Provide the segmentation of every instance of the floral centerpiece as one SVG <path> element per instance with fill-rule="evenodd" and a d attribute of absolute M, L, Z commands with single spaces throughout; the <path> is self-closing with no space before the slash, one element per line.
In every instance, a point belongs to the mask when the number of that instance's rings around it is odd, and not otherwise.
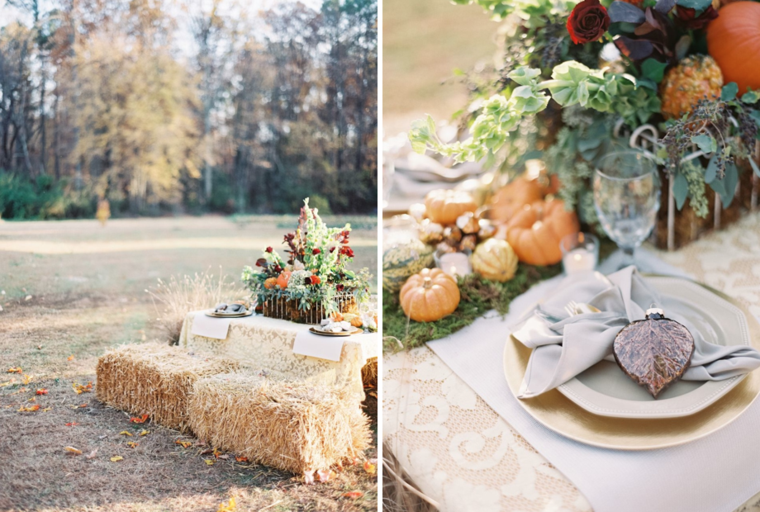
<path fill-rule="evenodd" d="M 759 171 L 756 158 L 760 109 L 760 45 L 756 36 L 760 20 L 760 2 L 717 0 L 584 0 L 580 3 L 570 0 L 454 0 L 459 4 L 479 3 L 503 24 L 500 65 L 486 73 L 465 76 L 474 95 L 472 105 L 461 114 L 461 127 L 471 134 L 470 138 L 445 143 L 436 134 L 436 123 L 429 117 L 414 124 L 409 137 L 416 152 L 431 150 L 457 162 L 479 160 L 516 175 L 529 159 L 541 159 L 550 175 L 559 177 L 557 196 L 578 213 L 581 223 L 593 227 L 597 222 L 589 181 L 600 157 L 633 143 L 650 151 L 661 165 L 666 196 L 656 230 L 658 245 L 671 247 L 688 242 L 706 226 L 719 226 L 723 209 L 723 223 L 756 206 Z"/>
<path fill-rule="evenodd" d="M 316 208 L 310 208 L 307 197 L 302 208 L 296 231 L 284 235 L 285 256 L 281 256 L 273 247 L 267 247 L 255 264 L 257 268 L 245 267 L 241 279 L 250 289 L 264 315 L 304 323 L 318 323 L 331 314 L 357 312 L 359 303 L 369 300 L 369 274 L 366 268 L 357 273 L 347 268 L 355 254 L 349 245 L 350 223 L 341 228 L 328 228 L 320 217 Z"/>

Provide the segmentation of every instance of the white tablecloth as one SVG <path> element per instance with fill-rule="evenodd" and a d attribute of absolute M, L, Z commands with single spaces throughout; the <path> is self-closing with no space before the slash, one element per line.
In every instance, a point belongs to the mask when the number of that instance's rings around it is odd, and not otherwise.
<path fill-rule="evenodd" d="M 709 512 L 730 511 L 744 503 L 750 507 L 756 500 L 750 497 L 760 489 L 760 455 L 755 448 L 760 442 L 755 436 L 760 420 L 747 415 L 725 430 L 729 444 L 733 436 L 752 440 L 728 461 L 723 456 L 725 443 L 714 444 L 711 436 L 695 444 L 673 449 L 684 450 L 684 463 L 671 471 L 663 481 L 672 484 L 684 496 L 696 497 L 696 505 L 686 509 L 684 503 L 661 500 L 657 488 L 637 486 L 640 474 L 658 470 L 655 461 L 646 462 L 648 454 L 627 454 L 629 460 L 612 471 L 609 467 L 602 468 L 598 481 L 581 481 L 572 469 L 601 463 L 605 450 L 576 447 L 548 431 L 536 435 L 518 410 L 509 424 L 472 389 L 477 387 L 486 397 L 490 370 L 501 366 L 501 359 L 484 361 L 478 370 L 481 377 L 470 387 L 456 374 L 467 370 L 455 367 L 456 373 L 426 347 L 407 353 L 386 357 L 384 361 L 384 424 L 385 446 L 397 456 L 415 483 L 446 511 L 541 511 L 554 510 L 587 512 L 593 507 L 572 482 L 578 482 L 598 510 L 625 510 L 633 504 L 635 510 L 702 511 Z M 716 233 L 676 253 L 658 254 L 661 258 L 745 303 L 756 316 L 760 311 L 760 215 L 753 215 L 727 231 Z M 622 482 L 625 477 L 630 496 L 615 495 L 613 482 Z M 514 398 L 510 396 L 488 400 L 503 414 L 503 402 Z M 552 449 L 551 442 L 570 446 L 564 454 Z M 430 343 L 439 352 L 445 351 L 446 340 Z M 557 461 L 564 474 L 542 456 L 538 450 Z M 452 360 L 452 367 L 468 365 L 468 361 Z M 512 426 L 529 435 L 521 436 Z"/>
<path fill-rule="evenodd" d="M 221 322 L 231 322 L 226 339 L 220 340 L 192 334 L 192 323 L 205 312 L 189 312 L 185 319 L 180 338 L 180 344 L 188 349 L 231 358 L 257 370 L 266 370 L 275 377 L 337 386 L 350 392 L 360 399 L 364 398 L 361 370 L 368 360 L 379 355 L 379 336 L 371 334 L 355 335 L 345 339 L 339 362 L 293 354 L 293 345 L 297 335 L 301 332 L 308 330 L 310 326 L 256 315 L 235 319 L 217 319 Z"/>

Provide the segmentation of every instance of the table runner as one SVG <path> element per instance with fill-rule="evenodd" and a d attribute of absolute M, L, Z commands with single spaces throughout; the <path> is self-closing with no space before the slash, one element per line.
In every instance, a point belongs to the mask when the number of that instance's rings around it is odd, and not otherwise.
<path fill-rule="evenodd" d="M 430 348 L 485 401 L 558 469 L 568 477 L 586 497 L 597 512 L 671 511 L 675 510 L 692 511 L 730 512 L 760 490 L 760 459 L 747 447 L 760 445 L 760 401 L 754 403 L 739 419 L 717 433 L 683 446 L 651 451 L 627 452 L 595 448 L 569 440 L 543 427 L 526 412 L 512 395 L 504 378 L 502 356 L 509 325 L 559 283 L 557 278 L 540 284 L 515 300 L 506 318 L 486 318 L 445 339 L 430 343 Z M 676 269 L 652 258 L 642 251 L 636 265 L 644 272 L 679 273 Z M 746 472 L 742 475 L 735 474 L 737 466 Z"/>
<path fill-rule="evenodd" d="M 204 315 L 203 311 L 189 312 L 184 321 L 179 342 L 183 346 L 189 349 L 231 358 L 244 364 L 271 372 L 276 377 L 336 386 L 347 390 L 359 399 L 364 398 L 361 370 L 369 359 L 377 357 L 379 349 L 376 335 L 356 335 L 349 338 L 344 342 L 339 362 L 293 354 L 293 345 L 298 333 L 308 330 L 310 326 L 257 315 L 247 317 L 231 319 L 227 338 L 222 340 L 209 338 L 192 334 L 192 326 L 194 321 Z"/>
<path fill-rule="evenodd" d="M 496 510 L 543 512 L 550 510 L 590 512 L 591 506 L 577 488 L 506 421 L 499 416 L 434 353 L 427 346 L 407 352 L 385 356 L 383 372 L 384 444 L 398 459 L 415 484 L 439 504 L 442 511 Z M 760 214 L 753 214 L 726 230 L 713 233 L 675 253 L 659 253 L 660 258 L 693 274 L 696 279 L 721 290 L 745 304 L 756 316 L 760 315 Z M 734 457 L 729 473 L 710 472 L 718 479 L 758 480 L 754 461 L 760 454 L 748 447 L 747 453 Z M 749 501 L 735 493 L 729 485 L 719 495 L 729 496 L 732 502 L 716 509 L 729 511 L 731 506 L 747 501 L 740 511 L 760 512 L 760 494 Z M 678 485 L 687 491 L 700 485 L 688 485 L 688 472 L 694 469 L 686 468 L 685 478 L 678 478 Z M 693 510 L 712 512 L 709 501 Z M 651 496 L 657 489 L 639 490 Z M 685 510 L 682 503 L 671 510 Z M 498 362 L 499 372 L 502 358 L 499 352 Z M 650 510 L 661 510 L 656 504 Z M 625 501 L 620 497 L 615 506 Z M 603 479 L 598 486 L 607 485 Z"/>

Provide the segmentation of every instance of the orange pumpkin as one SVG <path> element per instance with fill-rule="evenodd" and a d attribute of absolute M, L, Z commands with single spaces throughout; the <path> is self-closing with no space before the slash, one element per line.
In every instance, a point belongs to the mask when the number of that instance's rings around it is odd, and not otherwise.
<path fill-rule="evenodd" d="M 277 281 L 277 285 L 282 289 L 286 289 L 291 275 L 291 271 L 284 271 L 278 276 Z"/>
<path fill-rule="evenodd" d="M 552 200 L 535 202 L 531 205 L 527 205 L 511 219 L 507 226 L 507 240 L 517 255 L 519 260 L 527 264 L 544 266 L 558 263 L 562 258 L 560 247 L 560 241 L 564 236 L 579 232 L 579 225 L 577 217 L 574 211 L 567 211 L 562 200 Z"/>
<path fill-rule="evenodd" d="M 273 289 L 277 284 L 278 279 L 274 277 L 271 277 L 266 279 L 264 283 L 264 287 L 267 289 Z"/>
<path fill-rule="evenodd" d="M 710 22 L 707 28 L 708 53 L 714 58 L 723 73 L 724 83 L 736 82 L 739 87 L 739 95 L 747 92 L 747 88 L 760 89 L 760 3 L 744 1 L 730 3 L 721 8 L 718 17 Z"/>
<path fill-rule="evenodd" d="M 432 269 L 424 269 L 420 272 L 411 276 L 402 287 L 399 296 L 403 311 L 413 320 L 419 322 L 430 322 L 438 320 L 454 312 L 460 301 L 460 293 L 455 279 L 437 268 Z"/>
<path fill-rule="evenodd" d="M 334 322 L 339 322 L 344 321 L 344 317 L 341 312 L 335 312 L 330 315 L 330 319 Z"/>
<path fill-rule="evenodd" d="M 543 188 L 537 180 L 531 180 L 524 176 L 519 176 L 497 191 L 491 199 L 491 220 L 497 223 L 509 221 L 515 213 L 516 213 L 526 205 L 542 199 L 544 194 Z"/>
<path fill-rule="evenodd" d="M 455 223 L 458 217 L 467 212 L 474 212 L 477 206 L 472 197 L 469 193 L 463 191 L 438 189 L 430 192 L 425 198 L 426 215 L 432 221 L 439 224 L 446 225 Z"/>

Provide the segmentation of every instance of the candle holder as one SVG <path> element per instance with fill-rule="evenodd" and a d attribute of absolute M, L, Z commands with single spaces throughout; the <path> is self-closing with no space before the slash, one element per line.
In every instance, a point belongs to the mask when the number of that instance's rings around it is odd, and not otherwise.
<path fill-rule="evenodd" d="M 471 251 L 465 251 L 461 252 L 457 251 L 448 251 L 439 249 L 434 252 L 434 260 L 437 268 L 441 269 L 447 274 L 455 278 L 459 277 L 463 277 L 472 273 L 472 267 L 469 258 Z"/>
<path fill-rule="evenodd" d="M 383 228 L 383 245 L 386 248 L 398 245 L 407 244 L 419 239 L 418 224 L 414 218 L 406 214 L 401 215 L 397 215 L 385 221 Z"/>
<path fill-rule="evenodd" d="M 590 271 L 594 271 L 598 263 L 599 249 L 599 243 L 597 237 L 591 234 L 583 232 L 564 236 L 559 245 L 563 255 L 562 261 L 565 274 L 569 275 L 577 272 Z"/>

